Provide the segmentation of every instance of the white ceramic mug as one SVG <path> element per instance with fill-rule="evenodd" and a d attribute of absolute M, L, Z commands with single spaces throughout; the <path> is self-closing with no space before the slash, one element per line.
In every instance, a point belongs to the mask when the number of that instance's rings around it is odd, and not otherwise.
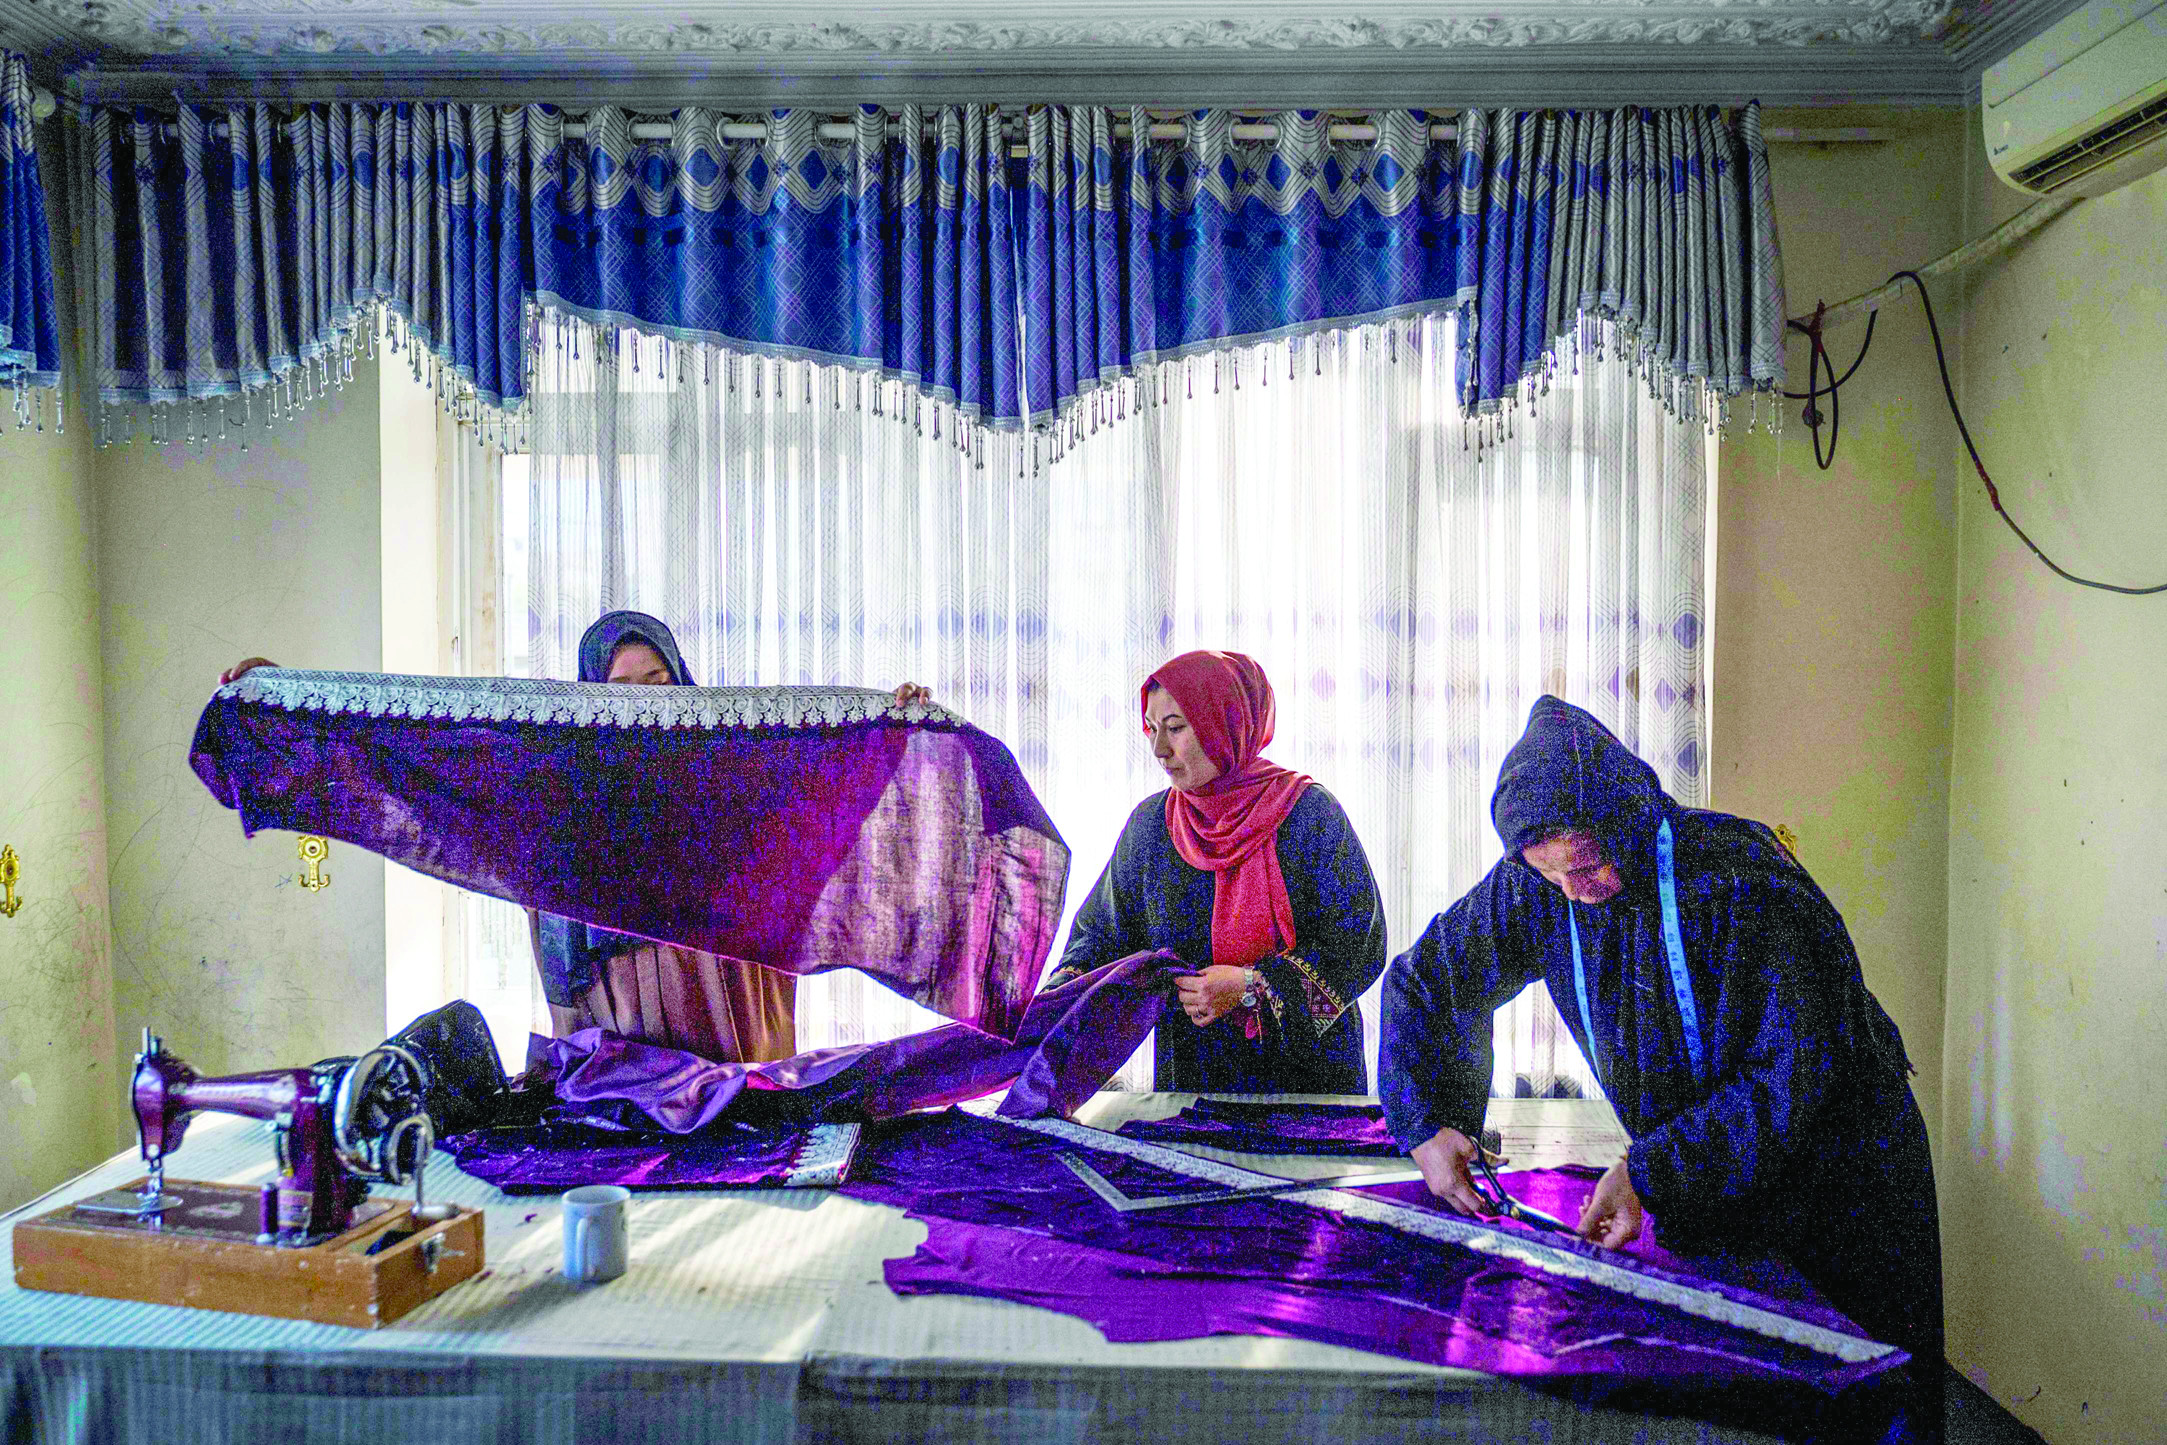
<path fill-rule="evenodd" d="M 566 1279 L 578 1283 L 601 1283 L 623 1276 L 628 1266 L 628 1209 L 631 1193 L 621 1186 L 599 1185 L 574 1188 L 562 1195 L 563 1269 Z"/>

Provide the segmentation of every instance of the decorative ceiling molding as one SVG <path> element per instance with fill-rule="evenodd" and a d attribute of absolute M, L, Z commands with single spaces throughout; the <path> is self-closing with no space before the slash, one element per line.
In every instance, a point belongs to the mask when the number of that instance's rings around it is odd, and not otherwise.
<path fill-rule="evenodd" d="M 1973 77 L 2084 5 L 2087 0 L 1978 0 L 1957 12 L 1943 37 L 1944 45 L 1954 63 Z"/>
<path fill-rule="evenodd" d="M 459 11 L 366 0 L 24 0 L 100 46 L 134 55 L 257 56 L 288 54 L 535 56 L 581 51 L 626 55 L 675 54 L 780 56 L 937 54 L 993 56 L 1085 50 L 1217 52 L 1344 50 L 1393 51 L 1458 48 L 1713 42 L 1745 45 L 1878 44 L 1916 39 L 1935 32 L 1951 10 L 1951 0 L 1523 0 L 1501 6 L 1461 0 L 1286 13 L 1255 4 L 1229 15 L 1224 7 L 1117 0 L 1081 13 L 1053 14 L 965 3 L 926 14 L 922 6 L 800 6 L 772 11 L 708 0 L 657 18 L 654 7 L 607 3 L 469 3 Z"/>
<path fill-rule="evenodd" d="M 513 66 L 448 58 L 434 66 L 387 58 L 333 65 L 270 61 L 217 67 L 179 62 L 79 70 L 69 78 L 70 94 L 89 101 L 170 103 L 176 94 L 203 101 L 282 99 L 296 102 L 405 98 L 507 103 L 546 101 L 577 108 L 604 102 L 657 113 L 693 103 L 735 113 L 785 105 L 840 110 L 862 103 L 1056 103 L 1252 109 L 1321 108 L 1735 104 L 1754 99 L 1785 107 L 1840 103 L 1963 105 L 1974 92 L 1935 47 L 1819 47 L 1803 53 L 1727 46 L 1620 46 L 1599 50 L 1542 46 L 1444 56 L 1372 56 L 1357 52 L 1232 57 L 1208 63 L 1160 52 L 1133 52 L 1093 58 L 1023 57 L 995 66 L 937 57 L 898 57 L 878 63 L 720 65 L 710 59 L 568 60 Z"/>
<path fill-rule="evenodd" d="M 394 94 L 480 99 L 612 100 L 622 104 L 843 105 L 862 100 L 1051 101 L 1180 105 L 1616 104 L 1759 98 L 1776 105 L 1871 101 L 1962 105 L 1973 98 L 1983 48 L 2011 49 L 2079 0 L 1350 0 L 1038 0 L 808 0 L 795 4 L 694 0 L 662 10 L 645 0 L 0 0 L 0 39 L 69 76 L 71 93 L 109 100 L 277 95 L 292 100 Z"/>

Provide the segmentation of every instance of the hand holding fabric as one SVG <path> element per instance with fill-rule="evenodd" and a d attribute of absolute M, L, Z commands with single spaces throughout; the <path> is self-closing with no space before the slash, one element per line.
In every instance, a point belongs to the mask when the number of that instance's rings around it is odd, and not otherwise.
<path fill-rule="evenodd" d="M 1239 1006 L 1243 993 L 1243 969 L 1228 965 L 1211 965 L 1194 974 L 1176 978 L 1175 983 L 1179 1004 L 1192 1022 L 1202 1027 L 1213 1023 Z"/>
<path fill-rule="evenodd" d="M 1412 1155 L 1431 1193 L 1447 1202 L 1460 1214 L 1485 1217 L 1492 1211 L 1475 1189 L 1469 1171 L 1477 1146 L 1466 1134 L 1448 1126 L 1414 1148 Z"/>
<path fill-rule="evenodd" d="M 906 707 L 914 704 L 931 705 L 933 701 L 931 690 L 925 686 L 905 681 L 894 689 L 894 699 L 897 706 Z"/>
<path fill-rule="evenodd" d="M 253 656 L 244 659 L 222 673 L 218 681 L 221 686 L 227 685 L 236 681 L 248 672 L 258 667 L 274 667 L 278 665 L 266 658 Z"/>
<path fill-rule="evenodd" d="M 1581 1238 L 1615 1249 L 1622 1248 L 1640 1237 L 1644 1223 L 1643 1206 L 1629 1174 L 1627 1159 L 1622 1157 L 1605 1173 L 1582 1213 L 1577 1229 Z"/>

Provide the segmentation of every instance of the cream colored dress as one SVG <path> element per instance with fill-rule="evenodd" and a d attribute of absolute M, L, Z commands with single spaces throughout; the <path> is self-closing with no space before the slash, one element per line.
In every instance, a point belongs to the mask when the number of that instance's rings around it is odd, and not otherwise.
<path fill-rule="evenodd" d="M 600 1027 L 624 1038 L 690 1052 L 717 1062 L 765 1062 L 796 1054 L 795 1021 L 796 978 L 751 963 L 668 944 L 644 942 L 607 960 L 596 984 L 577 1006 L 549 1005 L 555 1035 L 562 1037 L 583 1028 Z M 530 910 L 530 927 L 539 957 L 539 915 Z"/>

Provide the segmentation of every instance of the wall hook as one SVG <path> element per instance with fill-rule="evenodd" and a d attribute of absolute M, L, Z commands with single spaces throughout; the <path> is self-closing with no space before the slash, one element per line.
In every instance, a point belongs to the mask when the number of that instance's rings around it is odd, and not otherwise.
<path fill-rule="evenodd" d="M 304 865 L 299 880 L 301 886 L 311 892 L 317 892 L 331 884 L 331 875 L 321 867 L 328 859 L 328 839 L 317 835 L 301 835 L 298 841 L 297 852 Z"/>
<path fill-rule="evenodd" d="M 1778 841 L 1790 855 L 1794 862 L 1800 862 L 1800 846 L 1796 835 L 1788 825 L 1779 823 L 1772 829 Z"/>
<path fill-rule="evenodd" d="M 14 891 L 20 875 L 19 858 L 12 846 L 0 846 L 0 915 L 11 919 L 19 911 L 23 901 Z"/>

